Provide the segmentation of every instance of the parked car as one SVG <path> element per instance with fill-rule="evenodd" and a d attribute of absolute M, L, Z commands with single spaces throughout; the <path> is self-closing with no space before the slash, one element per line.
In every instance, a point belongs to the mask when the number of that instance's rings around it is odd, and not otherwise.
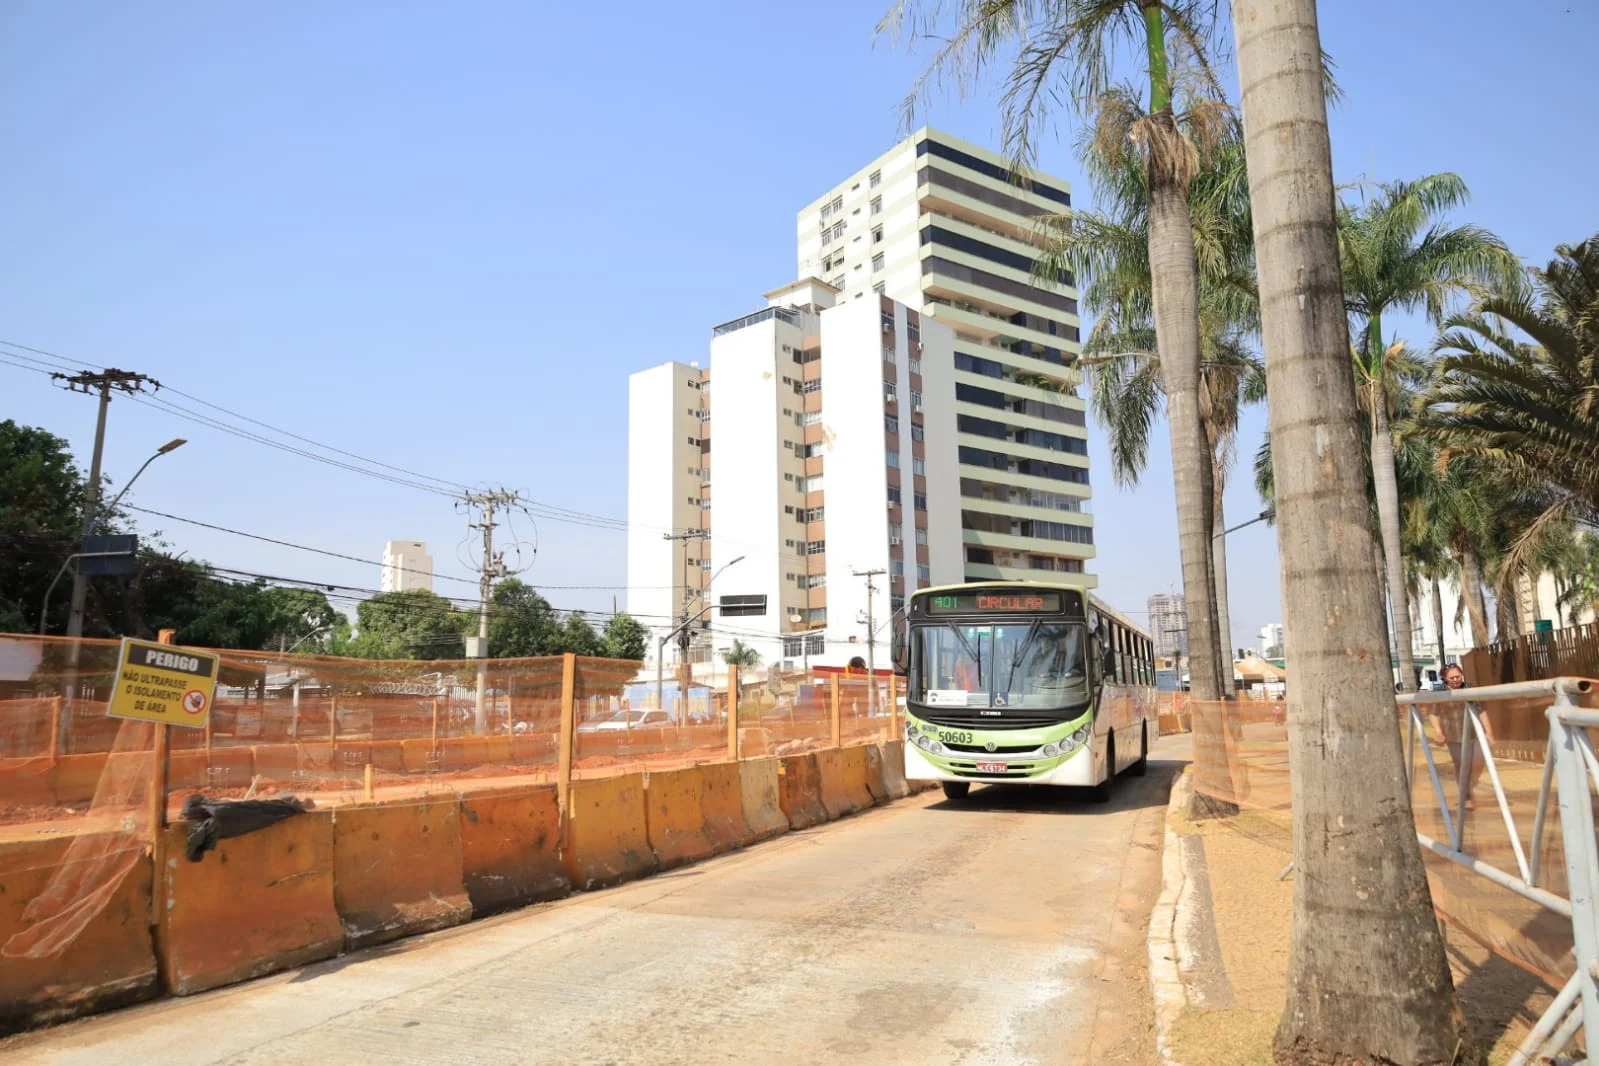
<path fill-rule="evenodd" d="M 646 728 L 661 728 L 673 724 L 671 717 L 666 711 L 658 709 L 640 710 L 615 711 L 610 717 L 597 721 L 586 722 L 579 725 L 577 731 L 583 733 L 615 731 Z"/>

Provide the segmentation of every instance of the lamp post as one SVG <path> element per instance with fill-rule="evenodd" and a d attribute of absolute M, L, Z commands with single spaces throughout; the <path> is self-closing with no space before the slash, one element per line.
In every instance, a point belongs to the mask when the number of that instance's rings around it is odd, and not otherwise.
<path fill-rule="evenodd" d="M 740 555 L 714 572 L 706 584 L 707 601 L 702 608 L 659 639 L 657 645 L 657 708 L 664 710 L 664 649 L 667 643 L 712 609 L 713 604 L 708 601 L 708 592 L 717 577 L 731 567 L 744 560 L 746 556 Z M 681 694 L 686 718 L 687 708 L 687 684 L 680 682 L 683 690 Z M 685 669 L 689 665 L 684 663 Z"/>
<path fill-rule="evenodd" d="M 101 514 L 113 512 L 121 499 L 154 460 L 173 451 L 188 442 L 182 438 L 175 438 L 159 447 L 138 469 L 103 511 L 98 507 L 99 489 L 97 476 L 91 479 L 88 499 L 85 504 L 82 537 L 93 535 L 98 527 Z M 86 595 L 86 581 L 81 569 L 75 568 L 72 588 L 67 635 L 71 637 L 81 637 Z M 80 553 L 73 555 L 63 565 L 62 570 L 81 554 L 81 542 Z M 41 633 L 46 621 L 41 613 Z M 57 580 L 62 575 L 58 571 Z"/>
<path fill-rule="evenodd" d="M 1275 516 L 1275 509 L 1266 509 L 1254 518 L 1229 528 L 1223 530 L 1213 535 L 1213 539 L 1218 539 L 1226 535 L 1259 522 L 1272 520 Z"/>

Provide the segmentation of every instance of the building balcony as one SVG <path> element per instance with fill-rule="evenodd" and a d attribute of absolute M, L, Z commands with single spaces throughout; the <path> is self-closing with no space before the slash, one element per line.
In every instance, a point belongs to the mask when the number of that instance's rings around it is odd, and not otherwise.
<path fill-rule="evenodd" d="M 1086 573 L 1071 573 L 1034 570 L 1030 568 L 977 563 L 968 561 L 963 563 L 966 581 L 996 581 L 1039 582 L 1089 588 L 1097 588 L 1098 584 L 1097 576 Z"/>
<path fill-rule="evenodd" d="M 1095 545 L 1061 541 L 1038 537 L 1027 537 L 970 529 L 962 529 L 962 543 L 994 549 L 1016 552 L 1032 552 L 1086 560 L 1096 557 Z"/>

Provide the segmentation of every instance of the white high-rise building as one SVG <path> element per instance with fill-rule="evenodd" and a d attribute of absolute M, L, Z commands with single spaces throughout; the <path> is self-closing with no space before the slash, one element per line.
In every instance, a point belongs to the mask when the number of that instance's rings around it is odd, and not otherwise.
<path fill-rule="evenodd" d="M 1167 658 L 1186 656 L 1188 652 L 1187 616 L 1184 596 L 1180 593 L 1162 594 L 1158 593 L 1148 597 L 1147 608 L 1150 630 L 1158 657 Z"/>
<path fill-rule="evenodd" d="M 383 592 L 389 592 L 419 589 L 432 591 L 433 559 L 427 552 L 425 543 L 414 541 L 387 541 L 384 550 L 380 587 Z"/>
<path fill-rule="evenodd" d="M 839 304 L 871 303 L 872 295 L 887 296 L 949 327 L 953 334 L 953 418 L 959 468 L 959 506 L 965 579 L 1058 579 L 1057 574 L 1081 575 L 1094 555 L 1084 403 L 1078 396 L 1079 321 L 1075 288 L 1040 284 L 1032 273 L 1040 244 L 1038 216 L 1070 211 L 1070 193 L 1065 181 L 1038 173 L 1025 186 L 1013 183 L 1005 157 L 924 127 L 812 202 L 798 213 L 798 277 L 818 276 L 839 291 Z M 1064 579 L 1094 586 L 1093 576 Z"/>
<path fill-rule="evenodd" d="M 909 589 L 962 580 L 957 444 L 954 429 L 953 333 L 948 327 L 883 296 L 835 306 L 836 289 L 812 277 L 766 294 L 767 307 L 714 327 L 708 370 L 672 363 L 635 373 L 630 380 L 628 609 L 661 634 L 672 627 L 661 615 L 696 614 L 706 602 L 726 603 L 726 597 L 764 597 L 764 613 L 734 615 L 712 610 L 695 630 L 692 660 L 739 640 L 756 648 L 765 662 L 843 663 L 858 655 L 866 659 L 872 638 L 880 665 L 887 665 L 889 620 Z M 881 570 L 869 605 L 864 571 Z M 688 581 L 681 579 L 685 545 L 689 553 Z M 703 530 L 705 538 L 665 539 Z"/>
<path fill-rule="evenodd" d="M 1259 630 L 1260 654 L 1265 657 L 1272 649 L 1280 649 L 1283 644 L 1283 627 L 1281 623 L 1268 623 Z"/>

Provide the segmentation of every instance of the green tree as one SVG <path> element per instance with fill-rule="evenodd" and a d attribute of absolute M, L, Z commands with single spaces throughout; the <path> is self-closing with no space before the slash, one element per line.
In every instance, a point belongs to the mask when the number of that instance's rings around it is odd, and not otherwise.
<path fill-rule="evenodd" d="M 348 653 L 357 657 L 379 659 L 460 659 L 464 653 L 464 631 L 475 622 L 475 615 L 457 611 L 448 599 L 424 589 L 380 593 L 357 606 L 357 636 L 349 643 Z"/>
<path fill-rule="evenodd" d="M 493 590 L 490 626 L 489 655 L 498 658 L 516 658 L 559 654 L 561 623 L 548 602 L 531 586 L 515 578 L 509 578 L 497 584 Z"/>
<path fill-rule="evenodd" d="M 761 657 L 757 650 L 735 639 L 731 647 L 724 651 L 722 656 L 725 663 L 732 666 L 749 667 L 758 666 L 761 661 Z"/>
<path fill-rule="evenodd" d="M 1374 554 L 1362 428 L 1352 364 L 1315 0 L 1235 0 L 1232 6 L 1249 172 L 1266 368 L 1276 504 L 1287 642 L 1295 674 L 1288 691 L 1289 772 L 1293 787 L 1295 885 L 1286 1005 L 1275 1039 L 1275 1058 L 1283 1063 L 1453 1063 L 1469 1048 L 1470 1034 L 1455 998 L 1415 833 L 1387 655 L 1372 653 L 1386 644 L 1382 592 Z"/>
<path fill-rule="evenodd" d="M 75 465 L 66 441 L 41 429 L 21 425 L 9 419 L 0 423 L 0 631 L 37 632 L 44 593 L 75 545 L 81 528 L 85 478 Z M 51 607 L 51 631 L 60 632 L 65 628 L 67 611 L 64 577 Z"/>
<path fill-rule="evenodd" d="M 1562 245 L 1546 267 L 1532 271 L 1530 284 L 1504 285 L 1480 298 L 1468 312 L 1449 319 L 1434 348 L 1441 355 L 1424 429 L 1434 436 L 1444 456 L 1475 456 L 1526 486 L 1529 498 L 1540 505 L 1538 514 L 1510 547 L 1509 574 L 1520 574 L 1546 526 L 1564 521 L 1599 524 L 1599 355 L 1599 238 L 1598 234 L 1577 245 Z"/>
<path fill-rule="evenodd" d="M 1515 276 L 1520 264 L 1500 240 L 1476 225 L 1446 226 L 1440 218 L 1465 203 L 1469 193 L 1458 175 L 1440 172 L 1415 181 L 1380 185 L 1369 202 L 1343 202 L 1338 213 L 1338 233 L 1346 307 L 1358 329 L 1355 351 L 1357 378 L 1369 417 L 1371 463 L 1392 616 L 1392 632 L 1400 664 L 1400 682 L 1405 691 L 1414 691 L 1416 685 L 1409 602 L 1404 576 L 1400 506 L 1394 468 L 1392 398 L 1400 391 L 1400 360 L 1393 358 L 1404 346 L 1384 340 L 1383 319 L 1389 312 L 1422 310 L 1435 322 L 1442 322 L 1452 299 L 1481 285 Z"/>
<path fill-rule="evenodd" d="M 558 648 L 556 654 L 568 653 L 583 656 L 597 657 L 604 654 L 603 642 L 582 611 L 572 611 L 558 631 Z"/>
<path fill-rule="evenodd" d="M 633 617 L 624 612 L 613 615 L 605 627 L 602 654 L 610 658 L 624 660 L 644 660 L 648 645 L 648 630 Z"/>
<path fill-rule="evenodd" d="M 1022 175 L 1034 158 L 1036 135 L 1058 95 L 1066 95 L 1083 112 L 1101 156 L 1136 160 L 1144 169 L 1148 191 L 1148 250 L 1155 325 L 1167 402 L 1184 591 L 1188 603 L 1192 688 L 1197 699 L 1216 700 L 1224 694 L 1213 586 L 1212 543 L 1213 470 L 1201 416 L 1199 295 L 1189 191 L 1201 159 L 1225 123 L 1225 111 L 1206 51 L 1216 6 L 1199 0 L 968 0 L 958 5 L 955 26 L 946 32 L 939 24 L 946 5 L 936 0 L 899 0 L 882 22 L 880 30 L 938 37 L 944 41 L 907 100 L 907 119 L 922 96 L 950 75 L 964 88 L 974 85 L 991 66 L 1008 63 L 1002 99 L 1003 142 Z M 1112 67 L 1119 48 L 1137 56 L 1137 88 L 1117 86 Z"/>

